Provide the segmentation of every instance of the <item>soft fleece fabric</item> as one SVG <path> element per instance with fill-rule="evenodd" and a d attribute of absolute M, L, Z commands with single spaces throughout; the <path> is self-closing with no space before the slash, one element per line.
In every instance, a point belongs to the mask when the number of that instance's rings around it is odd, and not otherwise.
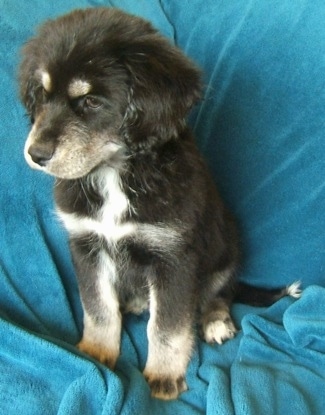
<path fill-rule="evenodd" d="M 64 415 L 99 414 L 149 415 L 153 414 L 264 415 L 321 415 L 325 409 L 325 248 L 325 6 L 323 1 L 261 0 L 181 0 L 58 0 L 54 2 L 13 0 L 0 0 L 0 345 L 0 414 L 60 414 Z M 82 312 L 65 233 L 54 216 L 52 193 L 53 179 L 28 168 L 23 158 L 23 145 L 28 132 L 28 121 L 19 100 L 16 78 L 20 48 L 41 21 L 77 8 L 99 6 L 118 7 L 149 19 L 165 35 L 177 44 L 203 68 L 206 91 L 203 103 L 193 110 L 190 117 L 199 145 L 209 164 L 224 198 L 237 217 L 241 229 L 243 258 L 240 279 L 256 284 L 271 287 L 288 284 L 297 279 L 301 279 L 304 291 L 299 301 L 287 298 L 264 310 L 235 304 L 233 311 L 241 331 L 236 338 L 221 346 L 210 346 L 198 341 L 187 372 L 188 390 L 175 402 L 163 402 L 151 398 L 149 389 L 141 373 L 145 363 L 147 350 L 146 329 L 148 314 L 125 318 L 122 340 L 122 352 L 115 373 L 77 351 L 74 346 L 80 338 L 82 330 Z"/>

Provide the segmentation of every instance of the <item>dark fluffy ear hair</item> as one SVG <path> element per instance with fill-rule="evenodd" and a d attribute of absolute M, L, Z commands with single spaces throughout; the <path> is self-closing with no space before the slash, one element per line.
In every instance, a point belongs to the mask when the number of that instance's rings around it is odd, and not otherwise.
<path fill-rule="evenodd" d="M 42 92 L 42 87 L 39 79 L 36 78 L 36 74 L 37 64 L 38 60 L 34 53 L 33 46 L 33 41 L 29 41 L 22 50 L 22 61 L 20 65 L 19 72 L 19 77 L 20 95 L 21 99 L 25 106 L 30 117 L 32 122 L 34 116 L 37 99 Z"/>
<path fill-rule="evenodd" d="M 191 107 L 201 98 L 201 87 L 200 72 L 190 60 L 179 50 L 154 31 L 153 33 L 135 39 L 125 48 L 121 59 L 128 72 L 130 80 L 129 106 L 127 110 L 125 122 L 125 131 L 126 139 L 129 139 L 129 145 L 137 146 L 138 148 L 151 146 L 168 140 L 172 137 L 176 137 L 184 126 L 184 120 Z"/>
<path fill-rule="evenodd" d="M 20 66 L 19 78 L 20 94 L 21 99 L 25 106 L 30 117 L 33 117 L 34 111 L 35 111 L 36 99 L 38 83 L 36 81 L 34 77 L 34 72 L 31 68 L 31 64 L 30 60 L 25 55 L 23 60 Z"/>

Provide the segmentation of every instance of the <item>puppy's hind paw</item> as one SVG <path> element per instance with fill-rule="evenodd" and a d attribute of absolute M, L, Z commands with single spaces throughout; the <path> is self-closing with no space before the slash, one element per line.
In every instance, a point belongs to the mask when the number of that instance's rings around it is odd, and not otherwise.
<path fill-rule="evenodd" d="M 237 331 L 231 319 L 232 318 L 228 318 L 224 320 L 214 320 L 209 322 L 203 326 L 203 337 L 207 343 L 217 343 L 221 345 L 223 342 L 234 337 Z"/>

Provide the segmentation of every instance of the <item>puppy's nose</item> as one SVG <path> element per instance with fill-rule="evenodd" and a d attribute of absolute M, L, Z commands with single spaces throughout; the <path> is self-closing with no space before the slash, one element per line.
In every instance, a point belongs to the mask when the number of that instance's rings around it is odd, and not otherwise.
<path fill-rule="evenodd" d="M 28 152 L 32 159 L 34 163 L 35 163 L 42 167 L 46 166 L 47 162 L 52 158 L 53 154 L 53 149 L 49 148 L 50 147 L 39 145 L 34 145 L 36 144 L 29 146 Z"/>

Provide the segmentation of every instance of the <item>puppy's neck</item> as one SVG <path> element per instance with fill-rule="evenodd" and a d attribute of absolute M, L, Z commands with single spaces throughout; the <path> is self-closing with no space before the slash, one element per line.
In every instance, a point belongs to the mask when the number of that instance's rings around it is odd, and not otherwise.
<path fill-rule="evenodd" d="M 120 168 L 112 167 L 107 165 L 103 165 L 98 168 L 93 172 L 86 177 L 85 180 L 93 189 L 95 191 L 101 196 L 106 199 L 112 188 L 118 187 L 120 182 Z"/>

